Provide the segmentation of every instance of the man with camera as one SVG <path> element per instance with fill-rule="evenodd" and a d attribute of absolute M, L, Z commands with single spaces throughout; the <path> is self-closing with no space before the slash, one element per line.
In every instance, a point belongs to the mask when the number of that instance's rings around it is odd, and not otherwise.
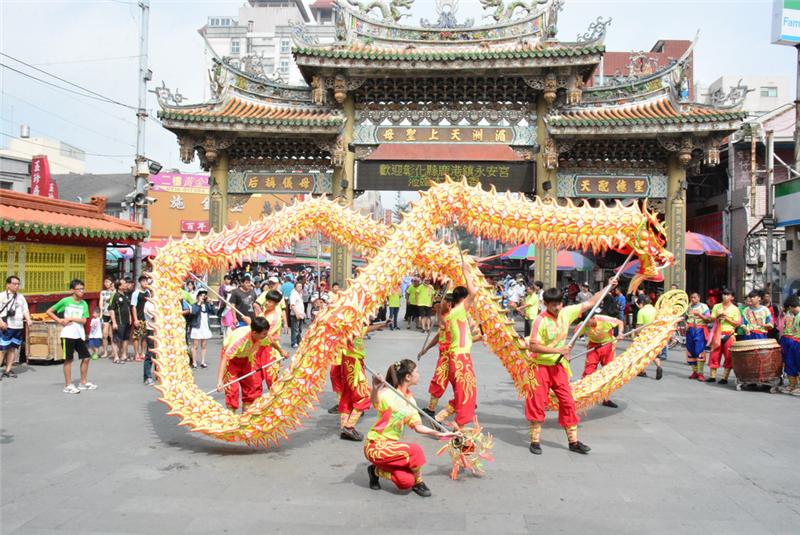
<path fill-rule="evenodd" d="M 20 280 L 15 274 L 6 278 L 6 290 L 0 296 L 0 353 L 4 357 L 0 364 L 6 364 L 0 379 L 8 377 L 13 378 L 18 377 L 12 370 L 17 349 L 21 346 L 24 339 L 24 326 L 32 323 L 26 299 L 19 292 Z"/>

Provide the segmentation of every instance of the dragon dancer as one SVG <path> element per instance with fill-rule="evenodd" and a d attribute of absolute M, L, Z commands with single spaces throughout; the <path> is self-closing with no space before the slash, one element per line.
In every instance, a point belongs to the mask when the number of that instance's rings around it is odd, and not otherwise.
<path fill-rule="evenodd" d="M 452 307 L 446 317 L 446 325 L 450 338 L 448 366 L 448 381 L 452 386 L 454 396 L 447 406 L 436 415 L 435 419 L 439 422 L 443 422 L 455 414 L 454 425 L 457 430 L 474 420 L 477 395 L 477 382 L 470 353 L 474 338 L 468 319 L 468 311 L 472 306 L 478 289 L 467 272 L 466 262 L 462 262 L 462 270 L 467 286 L 457 286 L 452 293 Z"/>
<path fill-rule="evenodd" d="M 439 305 L 437 314 L 438 324 L 438 336 L 434 339 L 418 354 L 417 358 L 418 362 L 422 356 L 434 346 L 438 344 L 439 354 L 435 368 L 434 374 L 430 382 L 429 388 L 430 400 L 427 408 L 422 410 L 430 416 L 435 418 L 435 413 L 439 400 L 445 393 L 449 380 L 449 368 L 451 339 L 447 316 L 452 308 L 453 298 L 452 294 L 446 294 L 442 299 Z"/>
<path fill-rule="evenodd" d="M 536 370 L 537 385 L 531 396 L 526 396 L 525 405 L 525 415 L 530 424 L 530 452 L 538 456 L 542 453 L 540 438 L 542 424 L 545 420 L 550 390 L 558 398 L 559 424 L 565 429 L 569 444 L 569 450 L 582 454 L 588 454 L 591 448 L 578 440 L 578 424 L 580 420 L 576 408 L 569 380 L 571 374 L 568 358 L 571 347 L 567 343 L 570 325 L 595 306 L 603 295 L 602 291 L 596 293 L 589 299 L 579 304 L 563 307 L 562 292 L 556 288 L 550 288 L 542 294 L 545 309 L 535 320 L 529 340 L 529 350 L 533 353 Z M 611 280 L 612 291 L 616 283 L 616 279 Z"/>
<path fill-rule="evenodd" d="M 705 354 L 705 350 L 708 338 L 708 331 L 707 324 L 710 320 L 710 311 L 707 305 L 700 301 L 700 296 L 698 292 L 692 292 L 690 296 L 690 302 L 686 314 L 686 338 L 687 360 L 692 368 L 692 372 L 689 378 L 704 381 Z"/>
<path fill-rule="evenodd" d="M 275 359 L 275 352 L 273 348 L 274 343 L 280 346 L 280 340 L 281 330 L 285 313 L 280 305 L 284 302 L 282 294 L 278 291 L 274 290 L 269 290 L 266 295 L 261 305 L 263 316 L 267 320 L 270 325 L 267 338 L 273 343 L 273 345 L 261 347 L 256 356 L 255 361 L 255 366 L 260 370 L 255 374 L 256 380 L 259 384 L 266 383 L 267 389 L 271 388 L 273 382 L 277 377 L 280 366 Z"/>
<path fill-rule="evenodd" d="M 731 348 L 735 340 L 735 331 L 742 323 L 742 314 L 734 302 L 734 292 L 726 287 L 722 292 L 722 302 L 715 305 L 711 312 L 711 318 L 714 322 L 714 336 L 712 336 L 709 358 L 710 375 L 705 382 L 712 383 L 717 381 L 717 371 L 721 364 L 724 368 L 723 377 L 719 380 L 719 384 L 727 384 L 732 367 Z"/>
<path fill-rule="evenodd" d="M 339 375 L 341 379 L 341 393 L 339 399 L 338 411 L 340 416 L 340 439 L 361 442 L 365 438 L 355 427 L 364 411 L 370 407 L 370 389 L 362 362 L 365 357 L 364 337 L 371 332 L 381 329 L 389 324 L 389 320 L 371 325 L 364 325 L 360 335 L 352 340 L 351 344 L 342 354 Z"/>
<path fill-rule="evenodd" d="M 398 394 L 384 387 L 384 380 L 378 376 L 373 377 L 373 384 L 369 400 L 378 412 L 378 420 L 369 431 L 364 448 L 365 457 L 371 463 L 368 467 L 369 485 L 372 490 L 380 490 L 380 478 L 391 480 L 401 490 L 409 489 L 423 497 L 431 497 L 431 492 L 421 477 L 421 471 L 426 461 L 422 448 L 417 444 L 400 441 L 405 427 L 410 427 L 418 433 L 440 439 L 448 439 L 456 437 L 456 433 L 440 432 L 423 425 L 410 388 L 419 382 L 419 374 L 416 363 L 409 359 L 404 359 L 390 365 L 386 375 L 386 382 L 406 398 L 402 400 Z"/>
<path fill-rule="evenodd" d="M 270 326 L 265 318 L 258 316 L 252 320 L 250 325 L 237 328 L 228 335 L 224 341 L 220 361 L 216 391 L 225 390 L 225 401 L 228 408 L 235 411 L 240 407 L 240 392 L 243 411 L 262 394 L 260 379 L 257 374 L 246 376 L 254 370 L 255 357 L 262 347 L 271 345 L 285 357 L 286 353 L 279 345 L 275 346 L 273 341 L 268 338 Z M 243 377 L 244 378 L 225 387 L 225 384 Z"/>
<path fill-rule="evenodd" d="M 624 328 L 624 323 L 619 319 L 603 315 L 595 315 L 589 319 L 581 334 L 587 336 L 587 349 L 586 360 L 582 377 L 590 375 L 596 371 L 599 364 L 605 367 L 615 359 L 616 341 L 620 339 Z M 618 408 L 617 404 L 609 399 L 602 401 L 603 407 Z M 614 336 L 615 328 L 620 335 L 618 338 Z"/>

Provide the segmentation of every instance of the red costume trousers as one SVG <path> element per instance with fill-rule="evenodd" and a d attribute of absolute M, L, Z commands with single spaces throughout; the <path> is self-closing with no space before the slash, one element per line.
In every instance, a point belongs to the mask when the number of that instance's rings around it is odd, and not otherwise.
<path fill-rule="evenodd" d="M 549 393 L 551 389 L 558 399 L 559 407 L 559 424 L 565 428 L 577 425 L 580 420 L 577 414 L 568 376 L 564 367 L 560 364 L 548 366 L 539 365 L 536 370 L 536 379 L 538 384 L 533 393 L 533 397 L 526 397 L 525 404 L 525 413 L 527 421 L 544 422 L 546 417 L 546 410 L 549 400 Z"/>
<path fill-rule="evenodd" d="M 370 389 L 363 366 L 356 366 L 356 359 L 343 354 L 342 359 L 340 375 L 342 379 L 342 387 L 338 409 L 340 414 L 348 414 L 355 410 L 363 412 L 370 408 Z"/>
<path fill-rule="evenodd" d="M 276 365 L 272 366 L 268 365 L 275 362 L 276 357 L 274 356 L 277 352 L 271 347 L 262 347 L 258 351 L 254 360 L 254 367 L 260 370 L 253 375 L 260 386 L 262 381 L 266 383 L 268 389 L 271 389 L 272 383 L 277 377 L 279 366 Z"/>
<path fill-rule="evenodd" d="M 449 368 L 448 379 L 453 389 L 454 397 L 449 404 L 455 413 L 455 423 L 459 425 L 466 425 L 474 420 L 477 395 L 477 382 L 470 354 L 466 354 L 450 355 L 448 364 Z"/>
<path fill-rule="evenodd" d="M 368 440 L 364 448 L 365 455 L 368 461 L 375 465 L 378 471 L 388 472 L 393 483 L 400 489 L 410 489 L 420 480 L 419 474 L 426 461 L 423 450 L 419 445 L 390 440 Z"/>
<path fill-rule="evenodd" d="M 615 344 L 609 343 L 609 344 L 600 346 L 598 345 L 589 345 L 590 352 L 587 353 L 584 371 L 582 377 L 585 377 L 595 372 L 599 364 L 606 366 L 613 361 L 615 352 Z"/>
<path fill-rule="evenodd" d="M 440 347 L 439 350 L 439 354 L 434 373 L 429 386 L 429 392 L 431 396 L 438 399 L 444 396 L 449 380 L 449 366 L 450 354 L 448 350 Z"/>
<path fill-rule="evenodd" d="M 735 337 L 732 334 L 723 344 L 722 341 L 718 347 L 710 351 L 709 360 L 709 367 L 712 369 L 719 369 L 722 358 L 724 356 L 724 362 L 723 367 L 727 369 L 732 369 L 732 361 L 730 349 L 734 342 Z"/>
<path fill-rule="evenodd" d="M 225 390 L 225 398 L 226 406 L 232 410 L 238 410 L 240 403 L 240 392 L 242 402 L 245 408 L 262 395 L 261 381 L 257 378 L 259 374 L 254 374 L 238 382 L 228 386 Z M 247 358 L 233 358 L 228 361 L 226 373 L 224 379 L 225 383 L 232 381 L 247 374 L 253 370 L 252 365 Z"/>
<path fill-rule="evenodd" d="M 342 390 L 342 378 L 341 373 L 342 369 L 341 364 L 332 364 L 330 371 L 331 386 L 333 391 L 338 394 L 341 394 Z"/>

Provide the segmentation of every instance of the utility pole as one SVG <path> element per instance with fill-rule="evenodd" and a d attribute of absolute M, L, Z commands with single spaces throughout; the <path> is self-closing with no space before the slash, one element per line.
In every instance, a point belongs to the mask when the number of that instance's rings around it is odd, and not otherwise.
<path fill-rule="evenodd" d="M 145 149 L 145 123 L 147 116 L 146 104 L 147 94 L 147 82 L 152 79 L 152 74 L 148 67 L 148 40 L 150 0 L 140 0 L 138 4 L 141 10 L 141 18 L 139 52 L 138 99 L 137 120 L 137 136 L 136 153 L 133 171 L 135 182 L 135 196 L 132 204 L 136 223 L 144 226 L 147 209 L 147 202 L 146 193 L 149 188 L 149 178 L 150 174 L 148 162 L 144 155 Z M 142 274 L 142 247 L 138 244 L 135 248 L 134 261 L 134 279 Z"/>
<path fill-rule="evenodd" d="M 766 270 L 765 285 L 768 289 L 772 302 L 777 303 L 775 289 L 775 282 L 773 276 L 773 263 L 774 235 L 775 221 L 773 215 L 773 189 L 774 167 L 774 132 L 771 130 L 766 132 L 766 177 L 765 181 L 766 189 L 766 207 L 764 219 L 764 226 L 767 232 L 766 255 Z"/>

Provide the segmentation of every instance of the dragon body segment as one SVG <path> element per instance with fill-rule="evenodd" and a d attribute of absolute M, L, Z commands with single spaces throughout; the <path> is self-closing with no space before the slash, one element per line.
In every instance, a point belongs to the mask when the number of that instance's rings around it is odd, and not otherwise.
<path fill-rule="evenodd" d="M 639 257 L 643 271 L 637 278 L 653 276 L 658 266 L 669 264 L 673 257 L 663 248 L 664 238 L 654 216 L 636 206 L 562 206 L 550 201 L 530 201 L 449 181 L 431 187 L 398 226 L 387 227 L 331 201 L 315 199 L 297 203 L 259 221 L 209 236 L 170 242 L 162 248 L 154 262 L 153 298 L 157 316 L 156 354 L 161 398 L 189 429 L 223 440 L 263 445 L 279 442 L 307 416 L 323 387 L 332 359 L 358 334 L 365 319 L 378 308 L 406 274 L 415 270 L 462 284 L 461 254 L 455 246 L 431 240 L 438 228 L 458 224 L 474 234 L 489 238 L 603 252 L 612 249 L 624 252 L 633 250 Z M 257 253 L 273 250 L 319 230 L 334 240 L 362 250 L 370 261 L 310 326 L 288 368 L 282 372 L 269 391 L 240 414 L 233 413 L 196 387 L 185 355 L 184 322 L 175 298 L 187 273 L 227 267 Z M 486 343 L 503 363 L 522 397 L 535 388 L 535 369 L 525 345 L 472 260 L 466 265 L 480 289 L 471 314 L 484 330 Z M 663 346 L 680 315 L 675 313 L 681 306 L 660 305 L 657 321 L 620 357 L 609 366 L 573 385 L 578 408 L 587 408 L 608 396 L 647 365 Z"/>

